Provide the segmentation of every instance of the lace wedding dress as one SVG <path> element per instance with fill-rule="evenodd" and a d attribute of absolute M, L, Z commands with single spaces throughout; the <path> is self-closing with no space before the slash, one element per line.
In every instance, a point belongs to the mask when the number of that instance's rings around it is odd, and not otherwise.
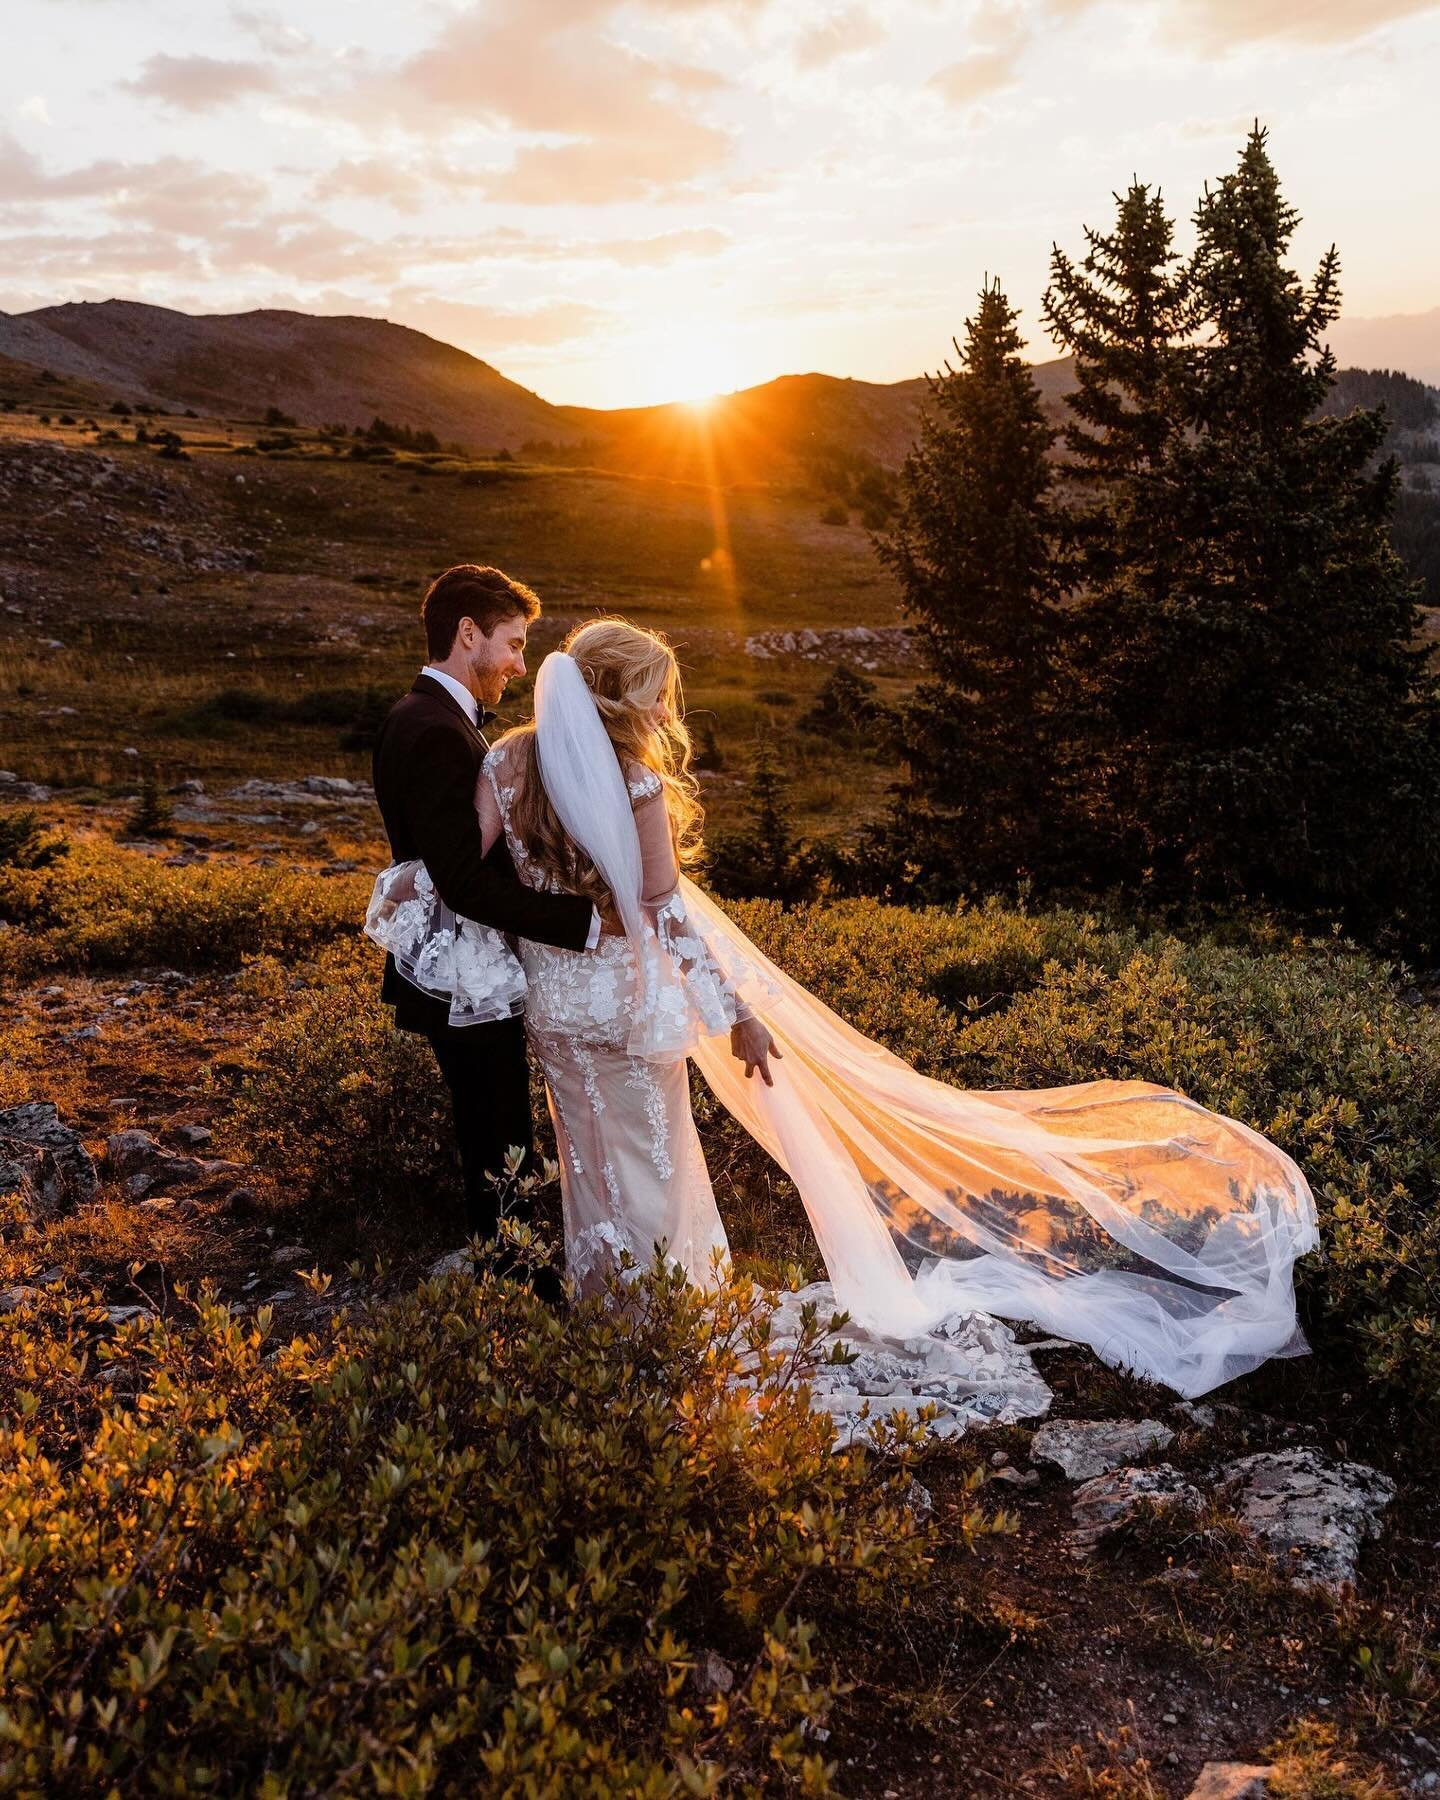
<path fill-rule="evenodd" d="M 699 1286 L 711 1281 L 712 1256 L 728 1247 L 692 1115 L 687 1061 L 683 1054 L 659 1062 L 626 1049 L 643 989 L 629 938 L 604 936 L 594 951 L 577 953 L 521 940 L 527 1040 L 543 1072 L 561 1169 L 567 1268 L 583 1294 L 596 1290 L 625 1254 L 647 1265 L 658 1242 Z M 686 995 L 699 1027 L 723 1035 L 745 1011 L 728 972 L 716 962 L 686 916 L 660 780 L 650 770 L 633 767 L 626 780 L 642 851 L 645 905 L 665 954 L 683 971 Z M 487 757 L 476 801 L 487 850 L 503 831 L 520 880 L 533 887 L 558 891 L 559 883 L 536 866 L 510 826 L 520 774 L 509 746 L 501 743 Z"/>
<path fill-rule="evenodd" d="M 621 770 L 575 662 L 558 652 L 546 658 L 536 685 L 537 743 L 546 791 L 567 833 L 589 853 L 614 897 L 626 931 L 581 954 L 521 941 L 518 960 L 500 934 L 449 914 L 418 864 L 395 865 L 378 878 L 366 928 L 418 985 L 448 997 L 456 1024 L 525 1013 L 527 1036 L 544 1073 L 560 1158 L 569 1271 L 584 1292 L 595 1291 L 624 1252 L 645 1265 L 658 1243 L 702 1286 L 726 1241 L 690 1110 L 687 1061 L 796 1184 L 830 1278 L 811 1297 L 849 1312 L 858 1361 L 822 1401 L 838 1416 L 934 1401 L 953 1417 L 1020 1418 L 1044 1410 L 1049 1392 L 1001 1319 L 1026 1321 L 1192 1398 L 1273 1358 L 1306 1350 L 1295 1319 L 1292 1265 L 1318 1242 L 1314 1201 L 1299 1167 L 1255 1130 L 1145 1081 L 1105 1080 L 1030 1092 L 963 1091 L 924 1076 L 849 1025 L 767 959 L 719 907 L 677 871 L 660 781 L 646 769 Z M 504 833 L 521 880 L 538 889 L 558 885 L 532 862 L 510 826 L 522 769 L 505 742 L 488 756 L 476 798 L 487 848 Z M 781 1052 L 773 1087 L 745 1078 L 727 1043 L 731 1025 L 758 1012 Z"/>

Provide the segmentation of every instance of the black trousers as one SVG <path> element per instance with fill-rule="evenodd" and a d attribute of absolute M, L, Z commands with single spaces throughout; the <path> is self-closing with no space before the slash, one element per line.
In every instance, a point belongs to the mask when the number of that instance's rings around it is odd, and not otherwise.
<path fill-rule="evenodd" d="M 456 1028 L 447 1026 L 426 1034 L 450 1093 L 464 1183 L 468 1233 L 487 1239 L 496 1236 L 503 1196 L 507 1215 L 529 1220 L 530 1204 L 513 1193 L 502 1196 L 506 1155 L 517 1146 L 524 1155 L 523 1172 L 528 1172 L 534 1161 L 534 1143 L 523 1019 Z"/>

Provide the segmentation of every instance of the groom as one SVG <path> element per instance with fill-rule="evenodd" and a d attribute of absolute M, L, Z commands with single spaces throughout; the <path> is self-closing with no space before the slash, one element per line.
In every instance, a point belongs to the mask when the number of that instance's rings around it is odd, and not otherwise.
<path fill-rule="evenodd" d="M 542 607 L 532 590 L 492 567 L 463 563 L 447 570 L 432 583 L 421 606 L 429 659 L 409 692 L 394 705 L 380 729 L 373 756 L 374 787 L 394 861 L 421 859 L 441 898 L 455 913 L 510 934 L 578 952 L 595 948 L 603 923 L 588 899 L 536 891 L 519 882 L 502 840 L 486 858 L 474 798 L 488 744 L 485 730 L 510 678 L 524 677 L 527 631 Z M 387 955 L 381 993 L 399 1028 L 427 1037 L 450 1092 L 464 1181 L 469 1231 L 487 1241 L 497 1235 L 501 1198 L 495 1184 L 510 1146 L 533 1156 L 533 1129 L 522 1018 L 460 1027 L 450 1025 L 447 1004 L 410 985 Z"/>

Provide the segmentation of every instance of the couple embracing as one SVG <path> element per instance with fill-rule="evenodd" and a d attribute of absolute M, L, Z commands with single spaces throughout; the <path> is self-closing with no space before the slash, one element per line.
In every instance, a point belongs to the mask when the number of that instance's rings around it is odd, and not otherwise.
<path fill-rule="evenodd" d="M 466 563 L 436 579 L 422 605 L 429 663 L 383 724 L 374 756 L 375 787 L 394 861 L 377 877 L 365 929 L 387 952 L 382 992 L 399 1027 L 428 1037 L 452 1097 L 472 1231 L 494 1237 L 506 1151 L 532 1145 L 526 1046 L 542 1070 L 560 1165 L 567 1273 L 580 1295 L 601 1291 L 627 1258 L 646 1265 L 658 1247 L 701 1287 L 727 1246 L 691 1110 L 688 1064 L 796 1183 L 839 1303 L 869 1335 L 953 1368 L 955 1317 L 982 1311 L 1032 1323 L 1191 1396 L 1304 1345 L 1295 1325 L 1292 1264 L 1316 1242 L 1314 1201 L 1295 1163 L 1253 1130 L 1154 1084 L 1114 1079 L 1030 1092 L 966 1092 L 925 1077 L 852 1028 L 774 965 L 684 872 L 699 860 L 702 824 L 675 655 L 661 635 L 612 617 L 580 625 L 539 665 L 533 721 L 491 738 L 491 709 L 519 675 L 538 597 L 498 570 Z"/>

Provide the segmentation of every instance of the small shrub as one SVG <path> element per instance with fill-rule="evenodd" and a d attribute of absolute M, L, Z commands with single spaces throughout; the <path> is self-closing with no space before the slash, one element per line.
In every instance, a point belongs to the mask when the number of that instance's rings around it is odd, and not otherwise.
<path fill-rule="evenodd" d="M 135 807 L 124 825 L 125 834 L 131 838 L 150 839 L 167 837 L 171 832 L 173 811 L 154 772 L 148 770 L 142 778 L 141 790 Z"/>
<path fill-rule="evenodd" d="M 69 842 L 60 834 L 48 835 L 38 813 L 33 808 L 0 812 L 0 869 L 37 870 L 49 867 L 69 852 Z"/>
<path fill-rule="evenodd" d="M 319 958 L 300 994 L 288 997 L 246 1049 L 232 1116 L 232 1129 L 247 1153 L 280 1176 L 298 1200 L 362 1217 L 374 1208 L 401 1214 L 407 1206 L 455 1195 L 453 1135 L 447 1096 L 430 1048 L 422 1038 L 396 1030 L 391 1015 L 378 999 L 379 959 L 368 945 L 345 945 Z"/>
<path fill-rule="evenodd" d="M 820 515 L 821 522 L 829 526 L 845 526 L 849 524 L 849 511 L 845 505 L 837 501 L 829 504 L 824 508 Z"/>
<path fill-rule="evenodd" d="M 839 664 L 832 670 L 814 703 L 798 721 L 801 730 L 848 742 L 873 737 L 894 722 L 894 714 L 879 700 L 874 683 L 845 664 Z"/>
<path fill-rule="evenodd" d="M 318 879 L 266 869 L 219 865 L 173 868 L 113 845 L 77 842 L 63 863 L 34 869 L 0 868 L 0 919 L 19 929 L 0 933 L 0 968 L 16 979 L 32 978 L 47 969 L 117 969 L 157 963 L 191 970 L 238 968 L 245 957 L 265 953 L 300 960 L 339 937 L 356 933 L 370 883 L 366 877 Z"/>
<path fill-rule="evenodd" d="M 882 1426 L 879 1451 L 834 1451 L 834 1425 L 806 1403 L 805 1378 L 824 1354 L 825 1321 L 812 1317 L 797 1355 L 771 1353 L 759 1294 L 739 1280 L 707 1298 L 658 1269 L 639 1272 L 618 1306 L 587 1302 L 563 1322 L 517 1283 L 453 1277 L 312 1336 L 276 1342 L 268 1308 L 244 1322 L 203 1295 L 187 1316 L 139 1319 L 110 1333 L 101 1307 L 55 1292 L 0 1320 L 0 1501 L 7 1533 L 0 1585 L 7 1649 L 0 1667 L 0 1789 L 39 1793 L 90 1792 L 647 1794 L 832 1789 L 833 1770 L 808 1744 L 842 1689 L 815 1624 L 836 1611 L 850 1633 L 889 1617 L 924 1578 L 927 1533 L 904 1503 L 914 1461 L 914 1425 Z M 689 1678 L 703 1650 L 731 1663 L 734 1688 L 706 1703 Z M 968 1512 L 955 1526 L 967 1543 L 1002 1524 Z"/>

